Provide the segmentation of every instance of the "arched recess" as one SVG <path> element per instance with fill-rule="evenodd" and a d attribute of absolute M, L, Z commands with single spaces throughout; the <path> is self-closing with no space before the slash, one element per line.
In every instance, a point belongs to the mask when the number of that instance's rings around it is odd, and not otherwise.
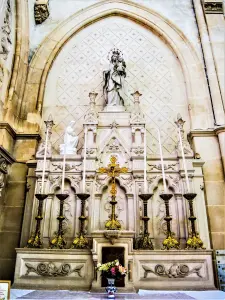
<path fill-rule="evenodd" d="M 114 15 L 125 17 L 137 22 L 153 31 L 165 41 L 173 51 L 180 61 L 185 80 L 191 120 L 191 125 L 192 129 L 197 128 L 206 128 L 212 124 L 212 114 L 206 80 L 201 60 L 197 55 L 193 47 L 189 41 L 181 31 L 177 27 L 164 17 L 157 13 L 140 5 L 121 0 L 113 0 L 111 1 L 104 1 L 93 5 L 73 15 L 59 25 L 42 43 L 36 53 L 31 62 L 23 103 L 23 114 L 27 116 L 27 121 L 33 123 L 40 118 L 43 102 L 44 93 L 47 76 L 52 64 L 58 53 L 63 46 L 72 36 L 85 27 L 101 19 Z M 35 119 L 35 112 L 37 117 Z"/>

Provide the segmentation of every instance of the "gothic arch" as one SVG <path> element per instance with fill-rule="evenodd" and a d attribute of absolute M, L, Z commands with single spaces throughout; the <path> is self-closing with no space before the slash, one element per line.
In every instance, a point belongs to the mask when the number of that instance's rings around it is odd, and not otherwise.
<path fill-rule="evenodd" d="M 167 19 L 159 14 L 138 4 L 121 0 L 113 0 L 111 1 L 102 1 L 76 13 L 63 22 L 51 33 L 48 36 L 39 47 L 31 62 L 26 87 L 23 104 L 23 109 L 26 111 L 28 123 L 30 113 L 34 118 L 34 113 L 37 113 L 37 118 L 41 116 L 45 87 L 47 76 L 53 62 L 63 45 L 74 35 L 85 27 L 104 18 L 115 15 L 127 18 L 148 28 L 154 32 L 167 43 L 179 60 L 184 75 L 190 114 L 191 125 L 192 129 L 197 128 L 205 128 L 209 126 L 208 121 L 205 116 L 209 116 L 209 122 L 212 123 L 211 116 L 211 111 L 210 100 L 202 62 L 196 53 L 193 46 L 181 31 Z"/>

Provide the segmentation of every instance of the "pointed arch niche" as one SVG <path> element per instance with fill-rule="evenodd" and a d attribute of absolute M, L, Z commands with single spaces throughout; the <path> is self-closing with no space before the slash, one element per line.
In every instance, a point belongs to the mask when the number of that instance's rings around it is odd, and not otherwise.
<path fill-rule="evenodd" d="M 161 128 L 164 133 L 164 154 L 170 154 L 174 151 L 177 137 L 173 120 L 179 112 L 187 121 L 186 125 L 190 129 L 187 95 L 183 73 L 179 62 L 171 49 L 157 33 L 124 16 L 115 15 L 101 19 L 83 29 L 76 34 L 63 46 L 51 67 L 46 83 L 43 106 L 43 119 L 47 118 L 49 114 L 53 113 L 56 126 L 52 135 L 53 147 L 56 153 L 62 141 L 65 128 L 71 120 L 75 121 L 76 134 L 80 136 L 78 149 L 81 149 L 83 142 L 83 125 L 84 117 L 89 107 L 89 92 L 93 90 L 98 93 L 96 104 L 99 111 L 103 110 L 104 105 L 103 90 L 103 71 L 108 69 L 108 54 L 112 48 L 117 47 L 123 52 L 127 67 L 127 75 L 125 81 L 125 105 L 128 111 L 132 111 L 133 101 L 131 94 L 137 89 L 142 93 L 141 108 L 145 112 L 148 136 L 148 142 L 157 143 L 156 127 Z M 159 149 L 149 148 L 149 153 L 155 154 Z"/>
<path fill-rule="evenodd" d="M 128 72 L 133 66 L 133 72 L 128 73 L 127 79 L 134 84 L 128 84 L 127 94 L 140 84 L 133 81 L 133 76 L 146 85 L 147 89 L 138 86 L 143 95 L 145 108 L 153 104 L 157 93 L 161 94 L 161 87 L 165 90 L 167 85 L 173 93 L 182 93 L 175 95 L 164 94 L 165 100 L 176 99 L 176 105 L 189 123 L 187 127 L 198 128 L 204 128 L 211 124 L 210 102 L 202 64 L 190 42 L 178 28 L 168 20 L 157 13 L 140 5 L 122 1 L 105 1 L 91 6 L 73 15 L 59 25 L 45 40 L 40 46 L 32 60 L 23 105 L 26 111 L 28 121 L 34 118 L 34 113 L 44 118 L 49 112 L 54 110 L 54 114 L 58 120 L 57 133 L 54 137 L 56 143 L 59 138 L 64 126 L 62 120 L 67 122 L 70 116 L 65 109 L 61 109 L 60 117 L 56 110 L 57 100 L 60 96 L 61 106 L 66 106 L 72 114 L 72 105 L 87 104 L 87 95 L 92 85 L 93 78 L 98 75 L 99 84 L 93 85 L 97 91 L 101 89 L 102 75 L 98 67 L 104 67 L 109 46 L 116 46 L 122 50 L 128 65 Z M 163 65 L 170 68 L 170 64 L 175 67 L 169 76 L 174 84 L 168 84 L 168 76 L 158 85 L 153 83 L 159 82 L 159 70 L 165 75 L 165 68 L 156 65 L 153 69 L 151 63 L 144 74 L 138 76 L 139 71 L 143 71 L 143 64 L 146 64 L 143 55 L 150 62 L 151 56 L 145 53 L 150 51 L 152 57 L 157 59 L 157 63 L 164 59 L 168 62 Z M 93 54 L 100 55 L 102 64 L 90 64 L 90 59 L 94 59 Z M 116 20 L 120 28 L 116 34 L 111 30 Z M 151 80 L 153 87 L 150 83 L 146 84 L 150 73 L 152 77 L 155 69 L 155 80 Z M 101 30 L 109 30 L 112 36 L 102 35 Z M 155 89 L 156 95 L 151 95 L 148 91 L 149 86 Z M 83 112 L 82 108 L 76 110 L 77 116 L 82 117 Z M 69 85 L 80 80 L 79 88 Z M 81 48 L 77 52 L 73 47 L 77 42 Z M 169 109 L 164 112 L 164 117 L 171 114 Z M 102 105 L 101 94 L 96 104 Z M 157 114 L 157 110 L 152 109 L 152 117 Z M 78 63 L 82 60 L 82 54 L 85 66 Z M 130 39 L 127 48 L 125 41 Z M 71 53 L 73 51 L 72 57 L 65 55 Z M 65 76 L 69 76 L 69 81 L 65 80 Z M 190 119 L 187 108 L 189 104 Z M 206 120 L 205 115 L 208 115 L 210 119 Z M 145 43 L 148 35 L 148 45 Z M 55 80 L 55 86 L 50 84 Z M 132 37 L 132 30 L 136 33 Z M 82 49 L 85 42 L 87 46 Z M 110 39 L 112 44 L 107 44 Z M 136 49 L 132 50 L 136 43 Z M 88 52 L 91 48 L 94 52 Z M 62 70 L 62 64 L 66 65 Z M 165 105 L 162 100 L 161 106 Z M 74 68 L 78 73 L 74 73 Z M 59 88 L 55 88 L 58 83 Z M 158 101 L 157 109 L 160 105 Z"/>

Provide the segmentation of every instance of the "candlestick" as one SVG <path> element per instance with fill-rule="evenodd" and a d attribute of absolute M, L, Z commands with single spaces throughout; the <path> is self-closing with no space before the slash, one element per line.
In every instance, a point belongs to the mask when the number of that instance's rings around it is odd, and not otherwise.
<path fill-rule="evenodd" d="M 86 238 L 85 229 L 85 221 L 87 218 L 85 215 L 85 202 L 90 195 L 91 194 L 84 193 L 80 193 L 76 195 L 78 196 L 78 197 L 81 201 L 81 214 L 79 218 L 80 222 L 80 231 L 78 237 L 74 238 L 71 248 L 74 249 L 82 249 L 89 248 L 89 242 L 87 236 Z"/>
<path fill-rule="evenodd" d="M 173 195 L 169 193 L 162 193 L 164 194 L 160 194 L 160 198 L 164 200 L 165 206 L 165 211 L 166 215 L 164 218 L 164 219 L 166 222 L 167 227 L 166 234 L 166 240 L 165 238 L 163 242 L 163 246 L 162 250 L 167 250 L 172 249 L 174 248 L 179 249 L 179 243 L 174 236 L 175 235 L 171 230 L 171 225 L 172 217 L 170 214 L 169 200 L 171 199 Z"/>
<path fill-rule="evenodd" d="M 190 191 L 190 186 L 188 176 L 186 164 L 185 157 L 184 153 L 182 140 L 180 128 L 178 126 L 178 134 L 180 142 L 181 152 L 182 153 L 183 165 L 185 173 L 186 182 L 188 194 Z"/>
<path fill-rule="evenodd" d="M 146 134 L 146 129 L 145 127 L 144 134 L 144 192 L 146 195 L 147 191 L 147 149 Z"/>
<path fill-rule="evenodd" d="M 135 245 L 135 249 L 154 250 L 154 248 L 151 240 L 150 235 L 148 231 L 148 223 L 150 218 L 148 216 L 148 202 L 153 195 L 154 194 L 139 194 L 139 196 L 143 201 L 143 216 L 140 218 L 143 220 L 144 224 L 144 229 L 141 237 L 136 239 L 135 242 L 134 247 Z"/>
<path fill-rule="evenodd" d="M 35 194 L 35 196 L 38 200 L 38 207 L 37 216 L 35 217 L 36 221 L 36 226 L 34 234 L 33 232 L 27 243 L 27 247 L 30 248 L 42 248 L 43 244 L 41 234 L 41 222 L 43 218 L 42 213 L 43 215 L 43 201 L 49 196 L 46 194 Z"/>
<path fill-rule="evenodd" d="M 64 150 L 63 161 L 62 176 L 62 184 L 61 191 L 63 195 L 64 192 L 65 178 L 65 172 L 66 158 L 66 141 L 65 139 Z"/>
<path fill-rule="evenodd" d="M 160 130 L 157 128 L 158 133 L 158 137 L 160 152 L 161 163 L 162 169 L 163 182 L 164 188 L 164 193 L 167 193 L 167 188 L 165 174 L 163 159 L 162 147 L 161 142 Z"/>
<path fill-rule="evenodd" d="M 59 199 L 60 203 L 59 215 L 57 218 L 58 222 L 59 220 L 58 226 L 58 230 L 55 236 L 50 243 L 50 248 L 52 249 L 56 248 L 57 249 L 64 249 L 67 243 L 64 237 L 63 222 L 65 220 L 64 211 L 64 204 L 65 200 L 69 197 L 69 194 L 56 194 L 56 197 Z"/>
<path fill-rule="evenodd" d="M 84 152 L 83 167 L 83 189 L 82 189 L 85 194 L 85 188 L 86 172 L 86 156 L 87 140 L 87 128 L 85 128 L 84 135 Z"/>
<path fill-rule="evenodd" d="M 47 153 L 48 141 L 48 137 L 49 129 L 47 126 L 46 132 L 45 145 L 44 154 L 43 169 L 42 175 L 41 190 L 41 194 L 44 194 L 44 181 L 45 177 L 46 161 Z"/>

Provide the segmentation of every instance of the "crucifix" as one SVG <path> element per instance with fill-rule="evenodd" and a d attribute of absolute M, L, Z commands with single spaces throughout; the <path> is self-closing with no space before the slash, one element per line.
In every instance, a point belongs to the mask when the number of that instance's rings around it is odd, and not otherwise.
<path fill-rule="evenodd" d="M 117 204 L 116 197 L 117 190 L 116 187 L 116 177 L 119 177 L 121 173 L 127 173 L 128 171 L 129 170 L 125 167 L 120 167 L 118 163 L 117 165 L 117 158 L 114 156 L 113 155 L 110 159 L 110 163 L 111 162 L 105 169 L 104 167 L 99 169 L 99 172 L 102 173 L 106 173 L 112 180 L 112 186 L 110 191 L 111 195 L 111 199 L 110 203 L 112 206 L 112 211 L 110 219 L 106 222 L 105 227 L 108 230 L 117 230 L 121 229 L 121 225 L 119 221 L 117 219 L 115 212 L 115 205 Z"/>

